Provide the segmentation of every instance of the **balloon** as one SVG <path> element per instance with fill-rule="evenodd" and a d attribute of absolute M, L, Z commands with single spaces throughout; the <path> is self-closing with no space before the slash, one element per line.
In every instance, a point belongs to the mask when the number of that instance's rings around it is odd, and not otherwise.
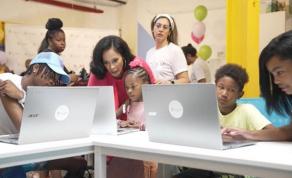
<path fill-rule="evenodd" d="M 210 46 L 206 45 L 202 45 L 199 50 L 198 55 L 199 57 L 205 60 L 207 60 L 212 54 L 212 48 L 211 50 Z"/>
<path fill-rule="evenodd" d="M 192 31 L 191 33 L 191 37 L 194 42 L 198 44 L 200 44 L 204 38 L 205 36 L 204 35 L 200 37 L 196 37 L 193 33 Z"/>
<path fill-rule="evenodd" d="M 206 28 L 204 23 L 202 22 L 196 22 L 193 27 L 193 31 L 192 31 L 194 36 L 199 37 L 203 36 L 204 35 L 205 35 Z"/>
<path fill-rule="evenodd" d="M 207 8 L 205 6 L 201 5 L 197 6 L 194 10 L 194 14 L 195 18 L 199 21 L 202 21 L 207 15 Z"/>

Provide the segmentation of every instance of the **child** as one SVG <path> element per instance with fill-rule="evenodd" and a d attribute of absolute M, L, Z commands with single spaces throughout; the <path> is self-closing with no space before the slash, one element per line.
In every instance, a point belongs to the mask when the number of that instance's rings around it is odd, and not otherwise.
<path fill-rule="evenodd" d="M 121 121 L 120 124 L 121 127 L 140 128 L 140 130 L 145 130 L 144 118 L 143 113 L 144 115 L 144 108 L 142 96 L 142 85 L 145 84 L 150 84 L 150 80 L 148 75 L 146 71 L 141 67 L 137 67 L 127 71 L 124 78 L 126 92 L 129 98 L 129 103 L 127 107 L 126 108 L 127 120 L 125 121 Z"/>
<path fill-rule="evenodd" d="M 26 91 L 28 86 L 54 86 L 67 85 L 71 79 L 63 69 L 63 62 L 58 54 L 51 52 L 41 52 L 32 61 L 28 69 L 23 77 L 15 74 L 7 73 L 0 74 L 0 109 L 1 113 L 0 120 L 0 135 L 7 134 L 15 134 L 19 132 L 20 128 Z M 36 170 L 67 170 L 66 177 L 83 177 L 87 162 L 83 158 L 75 157 L 71 158 L 66 158 L 37 163 L 4 169 L 0 170 L 0 177 L 15 177 L 14 171 L 17 170 L 19 174 L 17 177 L 23 177 L 25 171 Z M 21 172 L 22 176 L 20 176 Z"/>
<path fill-rule="evenodd" d="M 237 104 L 236 100 L 241 98 L 244 94 L 243 90 L 244 86 L 248 81 L 248 76 L 246 72 L 243 68 L 238 65 L 234 64 L 226 64 L 217 70 L 215 76 L 216 92 L 220 113 L 219 120 L 220 118 L 220 123 L 222 127 L 227 127 L 238 128 L 248 130 L 259 130 L 269 128 L 273 128 L 272 124 L 251 104 Z"/>
<path fill-rule="evenodd" d="M 244 93 L 243 89 L 245 84 L 248 82 L 248 76 L 245 70 L 241 66 L 234 64 L 226 64 L 218 69 L 215 74 L 216 92 L 218 102 L 218 106 L 220 111 L 219 115 L 220 125 L 223 127 L 238 128 L 248 130 L 258 130 L 265 129 L 274 128 L 270 122 L 251 104 L 237 104 L 236 101 L 242 97 Z M 231 175 L 223 173 L 218 173 L 210 171 L 201 170 L 195 169 L 187 169 L 187 170 L 174 177 L 177 178 L 181 178 L 187 176 L 196 176 L 200 175 L 201 178 L 204 177 L 245 177 L 243 176 L 235 175 Z"/>
<path fill-rule="evenodd" d="M 125 121 L 121 121 L 119 125 L 123 127 L 140 128 L 140 130 L 145 130 L 144 106 L 142 95 L 142 85 L 145 84 L 151 84 L 155 83 L 154 77 L 152 75 L 150 68 L 148 68 L 147 64 L 146 66 L 141 63 L 139 64 L 134 64 L 136 62 L 134 61 L 133 60 L 132 64 L 137 66 L 138 67 L 134 67 L 126 72 L 124 76 L 124 80 L 125 84 L 126 92 L 129 98 L 129 103 L 126 109 L 127 116 L 127 120 Z M 144 178 L 156 178 L 157 176 L 157 167 L 158 167 L 157 163 L 149 161 L 144 161 Z"/>

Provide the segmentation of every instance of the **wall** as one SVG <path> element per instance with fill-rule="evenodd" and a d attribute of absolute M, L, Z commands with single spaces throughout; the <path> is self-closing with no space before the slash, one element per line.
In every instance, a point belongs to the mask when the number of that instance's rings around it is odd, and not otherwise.
<path fill-rule="evenodd" d="M 13 69 L 15 73 L 19 74 L 25 70 L 24 64 L 26 59 L 32 59 L 36 54 L 40 44 L 42 40 L 45 35 L 46 31 L 43 27 L 39 26 L 27 26 L 20 24 L 12 24 L 6 23 L 5 30 L 6 35 L 5 39 L 6 49 L 5 51 L 8 58 L 7 65 L 10 69 Z M 64 52 L 62 52 L 61 56 L 67 69 L 72 70 L 79 73 L 83 67 L 89 72 L 89 66 L 91 59 L 93 50 L 97 42 L 103 37 L 109 35 L 117 35 L 119 31 L 115 30 L 105 30 L 97 29 L 64 27 L 63 29 L 66 34 L 66 47 Z"/>
<path fill-rule="evenodd" d="M 17 24 L 21 25 L 19 29 L 17 28 L 11 32 L 9 37 L 6 37 L 7 52 L 8 60 L 7 65 L 18 74 L 24 70 L 24 61 L 29 58 L 32 58 L 37 52 L 38 47 L 42 39 L 45 35 L 45 25 L 48 19 L 52 17 L 57 17 L 62 19 L 64 26 L 63 28 L 66 34 L 67 46 L 65 51 L 61 54 L 67 68 L 76 72 L 79 72 L 82 67 L 85 67 L 88 71 L 93 47 L 101 37 L 107 34 L 114 34 L 118 35 L 119 23 L 119 16 L 120 8 L 118 7 L 99 6 L 98 9 L 105 10 L 102 14 L 84 12 L 36 2 L 21 0 L 6 0 L 1 2 L 0 11 L 0 21 L 3 21 L 7 24 Z M 29 38 L 30 32 L 32 33 L 32 38 Z M 81 4 L 84 6 L 89 6 L 86 4 Z M 77 2 L 71 1 L 75 4 Z"/>
<path fill-rule="evenodd" d="M 28 25 L 39 25 L 44 26 L 48 18 L 54 17 L 58 17 L 62 19 L 65 27 L 79 27 L 92 28 L 115 29 L 119 29 L 119 20 L 118 15 L 120 10 L 116 7 L 97 6 L 98 9 L 104 10 L 104 13 L 101 14 L 84 12 L 75 10 L 68 9 L 51 5 L 29 1 L 21 0 L 2 0 L 0 8 L 0 20 L 11 23 L 16 23 Z"/>

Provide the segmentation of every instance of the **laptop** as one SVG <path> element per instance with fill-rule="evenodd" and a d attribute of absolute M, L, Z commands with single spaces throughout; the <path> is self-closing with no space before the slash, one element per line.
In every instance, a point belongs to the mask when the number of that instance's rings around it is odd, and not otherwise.
<path fill-rule="evenodd" d="M 148 131 L 149 139 L 150 141 L 187 146 L 198 147 L 213 149 L 220 149 L 218 150 L 240 147 L 254 144 L 254 142 L 248 141 L 237 141 L 234 143 L 229 140 L 228 143 L 223 143 L 218 116 L 218 109 L 215 88 L 215 84 L 183 84 L 179 85 L 143 85 L 142 89 L 144 104 L 144 109 L 146 121 L 146 128 Z"/>
<path fill-rule="evenodd" d="M 100 91 L 100 89 L 95 87 L 41 87 L 29 86 L 27 92 L 26 99 L 22 117 L 21 126 L 19 134 L 5 136 L 1 136 L 0 141 L 2 142 L 18 144 L 26 144 L 43 142 L 48 141 L 55 141 L 59 140 L 80 138 L 89 137 L 95 111 L 96 105 Z"/>
<path fill-rule="evenodd" d="M 101 86 L 99 87 L 100 91 L 98 97 L 98 102 L 97 100 L 96 106 L 93 124 L 91 131 L 91 134 L 103 134 L 108 135 L 106 134 L 115 135 L 119 135 L 134 132 L 139 131 L 139 129 L 131 128 L 119 128 L 117 122 L 116 114 L 115 111 L 114 96 L 113 87 L 111 86 Z"/>

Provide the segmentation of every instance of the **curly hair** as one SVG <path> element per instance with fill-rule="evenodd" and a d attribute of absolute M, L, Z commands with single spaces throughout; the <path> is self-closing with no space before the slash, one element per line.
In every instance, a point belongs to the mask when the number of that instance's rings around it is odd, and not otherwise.
<path fill-rule="evenodd" d="M 239 91 L 242 91 L 244 87 L 244 85 L 248 82 L 249 78 L 247 73 L 245 69 L 242 67 L 236 64 L 225 64 L 216 71 L 215 78 L 215 83 L 217 83 L 219 79 L 220 79 L 225 76 L 231 77 L 237 84 L 239 88 Z"/>

